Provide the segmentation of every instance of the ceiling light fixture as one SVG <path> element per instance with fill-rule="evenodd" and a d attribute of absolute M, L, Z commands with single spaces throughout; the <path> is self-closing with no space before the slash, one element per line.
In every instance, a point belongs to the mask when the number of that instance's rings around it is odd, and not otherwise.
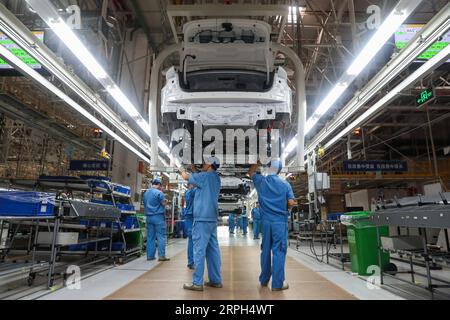
<path fill-rule="evenodd" d="M 112 130 L 73 100 L 70 97 L 60 90 L 36 71 L 27 65 L 2 45 L 0 45 L 0 55 L 9 63 L 25 75 L 30 77 L 36 81 L 57 96 L 82 115 L 113 138 L 118 141 L 128 149 L 145 161 L 150 163 L 150 159 L 132 146 Z"/>
<path fill-rule="evenodd" d="M 382 24 L 351 64 L 345 73 L 341 77 L 338 82 L 319 105 L 315 111 L 307 121 L 304 131 L 306 136 L 321 118 L 336 102 L 342 95 L 348 87 L 372 60 L 398 28 L 423 0 L 400 0 L 396 6 Z M 294 143 L 294 147 L 290 151 L 287 147 L 283 155 L 285 158 L 294 150 L 297 143 L 297 135 L 288 143 L 288 147 Z"/>
<path fill-rule="evenodd" d="M 101 84 L 121 107 L 137 124 L 150 138 L 150 128 L 149 124 L 142 116 L 138 110 L 115 82 L 111 78 L 73 31 L 64 21 L 59 15 L 57 9 L 47 0 L 26 0 L 27 2 L 47 24 L 55 33 L 58 37 L 74 55 Z M 158 145 L 165 154 L 170 154 L 170 150 L 160 138 L 158 138 Z"/>
<path fill-rule="evenodd" d="M 332 138 L 329 142 L 325 144 L 324 149 L 328 148 L 345 135 L 358 126 L 394 99 L 400 93 L 418 80 L 423 78 L 426 74 L 435 69 L 441 64 L 445 62 L 450 55 L 450 46 L 446 46 L 445 48 L 425 63 L 399 84 L 376 103 L 345 128 Z"/>

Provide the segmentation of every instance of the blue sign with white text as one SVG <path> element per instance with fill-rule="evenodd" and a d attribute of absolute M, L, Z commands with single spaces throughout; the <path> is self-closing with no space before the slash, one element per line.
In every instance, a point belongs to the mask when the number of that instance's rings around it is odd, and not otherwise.
<path fill-rule="evenodd" d="M 378 172 L 376 171 L 403 172 L 408 171 L 407 162 L 398 160 L 385 160 L 387 161 L 379 160 L 344 160 L 343 167 L 344 172 Z"/>

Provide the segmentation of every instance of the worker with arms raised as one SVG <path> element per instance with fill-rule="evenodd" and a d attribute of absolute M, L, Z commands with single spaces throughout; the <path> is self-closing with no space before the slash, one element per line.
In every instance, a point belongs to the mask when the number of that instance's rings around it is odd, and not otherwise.
<path fill-rule="evenodd" d="M 287 250 L 288 234 L 288 208 L 296 204 L 292 188 L 289 183 L 278 176 L 282 168 L 281 160 L 273 159 L 270 163 L 268 175 L 264 176 L 257 172 L 259 165 L 253 163 L 248 173 L 254 183 L 258 196 L 260 207 L 262 226 L 261 263 L 261 273 L 259 279 L 261 286 L 267 286 L 270 279 L 272 276 L 272 290 L 276 291 L 288 289 L 289 287 L 285 280 L 285 262 Z M 273 260 L 270 256 L 273 255 Z"/>
<path fill-rule="evenodd" d="M 220 178 L 216 171 L 220 166 L 219 160 L 214 157 L 209 157 L 204 163 L 202 172 L 196 173 L 188 174 L 184 168 L 180 168 L 180 173 L 184 179 L 197 188 L 194 199 L 194 209 L 193 207 L 194 221 L 192 231 L 195 270 L 193 276 L 193 282 L 184 284 L 184 289 L 198 291 L 203 291 L 203 281 L 205 258 L 207 263 L 208 275 L 209 281 L 204 284 L 207 286 L 217 288 L 222 288 L 221 267 L 221 259 L 217 235 L 218 211 L 218 202 L 221 184 Z M 195 165 L 192 170 L 195 171 Z"/>
<path fill-rule="evenodd" d="M 153 179 L 151 188 L 146 191 L 144 195 L 144 211 L 146 216 L 147 232 L 147 260 L 154 260 L 156 251 L 156 239 L 158 243 L 158 261 L 166 261 L 170 260 L 165 255 L 165 249 L 167 238 L 166 234 L 165 207 L 167 201 L 162 191 L 162 184 L 159 178 Z"/>

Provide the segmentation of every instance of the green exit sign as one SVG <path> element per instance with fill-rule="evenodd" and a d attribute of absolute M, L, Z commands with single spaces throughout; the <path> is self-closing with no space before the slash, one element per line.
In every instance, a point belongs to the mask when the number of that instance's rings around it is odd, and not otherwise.
<path fill-rule="evenodd" d="M 433 88 L 428 88 L 426 89 L 421 91 L 419 95 L 416 98 L 416 106 L 419 107 L 433 100 L 434 100 L 435 96 Z"/>

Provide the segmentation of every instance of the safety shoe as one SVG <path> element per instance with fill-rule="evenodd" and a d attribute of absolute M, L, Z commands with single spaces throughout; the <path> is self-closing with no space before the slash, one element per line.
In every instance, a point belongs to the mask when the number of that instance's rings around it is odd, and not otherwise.
<path fill-rule="evenodd" d="M 268 286 L 268 282 L 266 283 L 260 283 L 261 287 L 267 287 Z"/>
<path fill-rule="evenodd" d="M 205 282 L 205 286 L 210 287 L 217 288 L 221 288 L 223 287 L 222 283 L 215 283 L 209 282 Z"/>
<path fill-rule="evenodd" d="M 186 283 L 183 285 L 183 289 L 187 290 L 196 291 L 203 291 L 203 286 L 201 285 L 196 285 L 192 283 Z"/>
<path fill-rule="evenodd" d="M 147 261 L 151 261 L 155 260 L 155 257 L 147 257 Z"/>
<path fill-rule="evenodd" d="M 192 270 L 196 269 L 195 268 L 195 266 L 193 265 L 187 265 L 188 268 Z"/>
<path fill-rule="evenodd" d="M 159 256 L 158 261 L 168 261 L 171 259 L 164 257 L 160 257 Z"/>
<path fill-rule="evenodd" d="M 282 287 L 280 288 L 273 288 L 270 290 L 275 291 L 280 291 L 289 289 L 289 287 L 288 283 L 284 282 Z"/>

